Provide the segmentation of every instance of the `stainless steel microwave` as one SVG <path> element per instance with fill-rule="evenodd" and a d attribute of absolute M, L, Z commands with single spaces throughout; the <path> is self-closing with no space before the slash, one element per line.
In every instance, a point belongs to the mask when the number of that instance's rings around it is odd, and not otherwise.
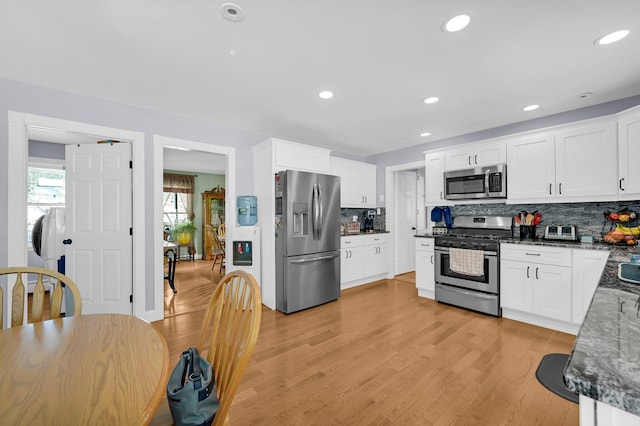
<path fill-rule="evenodd" d="M 499 165 L 444 172 L 444 189 L 445 199 L 454 200 L 493 198 L 507 198 L 506 172 L 507 172 L 506 164 L 499 164 Z"/>

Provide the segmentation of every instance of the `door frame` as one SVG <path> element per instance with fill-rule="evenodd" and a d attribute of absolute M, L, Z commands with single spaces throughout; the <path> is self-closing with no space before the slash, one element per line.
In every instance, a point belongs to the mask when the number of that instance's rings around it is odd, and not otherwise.
<path fill-rule="evenodd" d="M 165 287 L 163 245 L 163 195 L 164 146 L 169 146 L 183 148 L 196 151 L 222 155 L 226 156 L 225 179 L 225 217 L 227 241 L 232 241 L 234 230 L 234 226 L 237 222 L 236 195 L 236 147 L 223 146 L 163 136 L 153 134 L 153 141 L 153 245 L 154 249 L 153 262 L 153 292 L 154 306 L 158 307 L 157 316 L 154 320 L 164 319 L 164 291 Z M 232 244 L 225 245 L 227 259 L 232 259 Z M 230 262 L 227 262 L 227 271 L 232 270 Z"/>
<path fill-rule="evenodd" d="M 115 139 L 130 142 L 132 146 L 132 160 L 134 164 L 132 178 L 132 192 L 133 200 L 132 209 L 134 234 L 133 239 L 132 263 L 133 273 L 132 279 L 133 285 L 133 315 L 148 320 L 158 308 L 157 306 L 150 310 L 146 310 L 145 297 L 146 284 L 145 261 L 145 201 L 144 133 L 37 115 L 13 111 L 8 111 L 8 153 L 7 182 L 13 182 L 8 186 L 7 209 L 8 215 L 6 248 L 7 254 L 7 266 L 16 266 L 27 265 L 27 243 L 24 233 L 27 211 L 27 191 L 28 127 L 40 127 L 102 137 L 108 136 Z M 11 289 L 7 288 L 5 300 L 5 307 L 11 306 Z M 10 314 L 10 309 L 4 309 L 5 317 Z"/>
<path fill-rule="evenodd" d="M 385 167 L 385 205 L 387 224 L 391 235 L 390 242 L 389 271 L 388 278 L 393 278 L 396 274 L 396 259 L 397 255 L 396 242 L 396 236 L 397 232 L 396 225 L 396 216 L 395 183 L 396 171 L 414 170 L 425 167 L 424 160 L 390 166 Z M 418 200 L 416 200 L 416 208 L 418 205 Z"/>

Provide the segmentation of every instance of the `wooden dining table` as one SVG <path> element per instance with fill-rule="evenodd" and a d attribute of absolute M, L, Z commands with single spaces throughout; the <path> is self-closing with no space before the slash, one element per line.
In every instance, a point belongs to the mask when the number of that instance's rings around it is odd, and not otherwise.
<path fill-rule="evenodd" d="M 170 370 L 167 343 L 151 324 L 134 316 L 115 314 L 94 314 L 68 317 L 0 330 L 0 424 L 13 425 L 41 424 L 62 425 L 128 425 L 149 424 L 165 393 Z"/>

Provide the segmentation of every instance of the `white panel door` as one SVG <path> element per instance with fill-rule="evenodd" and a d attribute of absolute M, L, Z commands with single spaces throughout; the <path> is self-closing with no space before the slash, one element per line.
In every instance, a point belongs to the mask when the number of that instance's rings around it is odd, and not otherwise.
<path fill-rule="evenodd" d="M 414 241 L 415 229 L 417 225 L 417 210 L 416 206 L 417 188 L 417 176 L 415 171 L 398 171 L 396 174 L 396 201 L 395 205 L 396 213 L 396 266 L 395 274 L 402 274 L 415 270 L 415 245 Z"/>
<path fill-rule="evenodd" d="M 130 298 L 132 294 L 132 190 L 130 162 L 131 158 L 131 146 L 127 143 L 110 144 L 66 145 L 66 251 L 66 273 L 77 285 L 82 296 L 82 314 L 103 313 L 113 313 L 132 314 L 132 304 Z"/>

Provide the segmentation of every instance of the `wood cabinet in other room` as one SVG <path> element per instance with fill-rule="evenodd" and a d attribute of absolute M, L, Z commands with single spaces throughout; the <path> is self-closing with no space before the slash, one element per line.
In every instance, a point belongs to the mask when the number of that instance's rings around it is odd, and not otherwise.
<path fill-rule="evenodd" d="M 330 157 L 330 166 L 331 174 L 341 177 L 341 207 L 376 207 L 376 165 L 362 162 L 335 157 Z"/>
<path fill-rule="evenodd" d="M 503 140 L 468 144 L 463 146 L 445 151 L 445 171 L 456 170 L 484 166 L 493 166 L 498 164 L 502 164 L 506 162 L 506 142 Z"/>
<path fill-rule="evenodd" d="M 618 194 L 626 199 L 630 198 L 637 199 L 640 192 L 640 168 L 638 162 L 640 158 L 640 108 L 632 108 L 634 109 L 619 114 L 618 121 L 618 163 L 619 169 Z"/>
<path fill-rule="evenodd" d="M 419 296 L 434 299 L 435 295 L 435 278 L 434 249 L 434 238 L 421 238 L 415 238 L 415 247 L 416 253 L 415 260 L 416 264 L 415 267 L 416 285 Z"/>
<path fill-rule="evenodd" d="M 372 235 L 361 235 L 345 236 L 341 237 L 341 289 L 344 289 L 367 283 L 385 277 L 389 269 L 388 234 L 374 234 Z"/>
<path fill-rule="evenodd" d="M 501 305 L 503 309 L 503 316 L 550 328 L 550 323 L 544 320 L 559 320 L 566 323 L 569 330 L 574 328 L 570 327 L 571 317 L 572 298 L 571 277 L 571 249 L 555 247 L 522 245 L 516 244 L 501 244 Z"/>

